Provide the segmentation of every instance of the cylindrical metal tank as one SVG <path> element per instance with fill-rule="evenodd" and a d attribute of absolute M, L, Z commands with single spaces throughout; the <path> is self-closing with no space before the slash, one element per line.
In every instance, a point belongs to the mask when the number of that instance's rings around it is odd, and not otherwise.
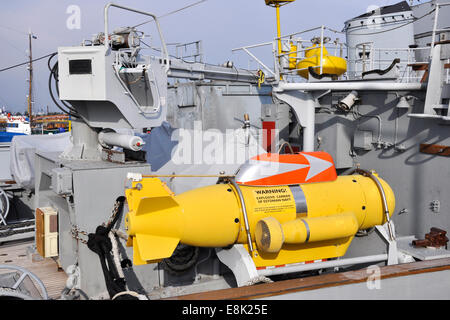
<path fill-rule="evenodd" d="M 414 44 L 413 12 L 407 2 L 403 1 L 393 5 L 376 8 L 366 13 L 345 22 L 344 32 L 346 32 L 348 52 L 348 75 L 350 79 L 356 79 L 361 78 L 361 73 L 376 69 L 384 70 L 389 67 L 396 58 L 400 58 L 400 69 L 399 75 L 406 68 L 406 64 L 414 62 L 414 52 L 410 51 L 410 46 Z"/>
<path fill-rule="evenodd" d="M 138 265 L 154 262 L 170 257 L 179 243 L 201 247 L 226 247 L 237 243 L 247 245 L 252 241 L 257 249 L 252 257 L 257 267 L 293 263 L 305 261 L 343 256 L 351 241 L 358 230 L 363 230 L 386 223 L 385 210 L 380 192 L 375 184 L 370 178 L 362 176 L 342 176 L 333 181 L 298 185 L 265 187 L 241 186 L 229 184 L 219 184 L 196 189 L 176 196 L 158 179 L 146 178 L 139 182 L 134 182 L 132 188 L 126 191 L 129 209 L 125 222 L 129 238 L 128 245 L 134 247 L 133 262 Z M 385 193 L 390 216 L 395 208 L 395 197 L 392 190 L 386 182 L 379 178 Z M 239 190 L 246 208 L 239 199 Z"/>

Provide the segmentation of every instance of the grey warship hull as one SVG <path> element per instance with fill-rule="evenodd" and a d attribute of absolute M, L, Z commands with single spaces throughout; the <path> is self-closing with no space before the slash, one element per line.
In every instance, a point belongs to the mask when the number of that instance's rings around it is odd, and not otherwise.
<path fill-rule="evenodd" d="M 403 2 L 375 10 L 345 22 L 346 43 L 330 42 L 336 31 L 322 26 L 286 36 L 281 39 L 288 49 L 279 54 L 276 49 L 277 41 L 238 49 L 257 59 L 251 52 L 253 47 L 266 46 L 273 52 L 273 69 L 259 59 L 260 70 L 239 69 L 232 65 L 213 66 L 199 61 L 189 61 L 169 54 L 161 31 L 161 58 L 148 55 L 130 39 L 137 36 L 136 30 L 116 29 L 107 42 L 101 35 L 89 45 L 58 48 L 58 79 L 59 98 L 72 106 L 69 112 L 76 113 L 71 139 L 64 151 L 50 152 L 39 148 L 32 153 L 34 179 L 21 191 L 14 191 L 19 199 L 21 195 L 32 211 L 56 212 L 57 228 L 41 233 L 41 238 L 57 245 L 46 258 L 55 258 L 69 279 L 64 285 L 64 298 L 71 298 L 78 290 L 92 299 L 114 299 L 104 277 L 106 270 L 88 242 L 99 226 L 106 226 L 115 217 L 112 255 L 121 279 L 125 279 L 127 291 L 151 299 L 449 299 L 450 252 L 446 247 L 414 246 L 412 241 L 424 239 L 432 227 L 445 231 L 450 230 L 450 204 L 447 190 L 450 185 L 450 119 L 449 108 L 450 30 L 447 24 L 450 6 L 442 1 L 432 1 L 414 6 Z M 132 265 L 133 247 L 126 246 L 125 215 L 129 205 L 121 212 L 114 212 L 116 203 L 131 186 L 134 175 L 157 175 L 176 194 L 218 183 L 218 178 L 232 176 L 250 158 L 267 151 L 268 146 L 280 153 L 324 151 L 331 155 L 338 176 L 354 175 L 355 169 L 375 170 L 392 187 L 396 204 L 391 221 L 357 234 L 342 258 L 257 269 L 244 246 L 237 244 L 231 248 L 180 247 L 171 259 L 142 266 Z M 302 53 L 313 45 L 328 47 L 328 52 L 346 52 L 347 72 L 337 77 L 317 75 L 320 64 L 310 71 L 309 80 L 301 79 L 297 65 L 290 66 L 293 42 L 298 49 L 297 63 L 303 59 Z M 205 132 L 224 141 L 223 145 L 246 155 L 228 162 L 225 158 L 206 159 L 210 140 L 194 136 Z M 146 160 L 134 152 L 126 151 L 131 134 L 121 134 L 126 143 L 114 135 L 127 130 L 146 144 L 137 153 L 145 151 Z M 108 10 L 114 7 L 155 17 L 149 13 L 112 4 L 105 8 L 105 34 L 109 34 L 108 25 Z M 176 161 L 181 148 L 186 156 L 185 135 L 192 135 L 188 162 Z M 276 139 L 270 142 L 271 131 L 276 132 Z"/>

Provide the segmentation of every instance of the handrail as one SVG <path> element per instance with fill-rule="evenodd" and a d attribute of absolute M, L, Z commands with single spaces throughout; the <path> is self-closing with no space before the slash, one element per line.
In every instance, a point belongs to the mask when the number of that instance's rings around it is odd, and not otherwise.
<path fill-rule="evenodd" d="M 104 46 L 108 49 L 110 45 L 109 34 L 109 8 L 114 7 L 121 9 L 149 16 L 153 18 L 156 24 L 160 38 L 162 46 L 162 51 L 164 60 L 166 64 L 165 68 L 167 73 L 168 69 L 169 71 L 169 66 L 168 62 L 169 60 L 169 56 L 166 44 L 160 26 L 158 19 L 154 14 L 148 12 L 142 11 L 128 7 L 123 6 L 113 3 L 108 3 L 104 9 L 104 21 L 105 35 Z"/>
<path fill-rule="evenodd" d="M 388 205 L 387 200 L 386 194 L 382 185 L 378 178 L 370 171 L 365 170 L 358 168 L 351 173 L 349 174 L 351 175 L 355 173 L 365 176 L 371 179 L 376 185 L 380 193 L 381 198 L 382 200 L 383 208 L 386 220 L 387 221 L 390 240 L 393 241 L 395 240 L 395 236 L 391 225 L 390 213 Z"/>
<path fill-rule="evenodd" d="M 342 49 L 342 45 L 351 51 L 357 51 L 361 46 L 349 47 L 346 43 L 340 43 L 336 42 L 326 44 L 324 40 L 325 36 L 324 31 L 327 30 L 334 32 L 336 31 L 323 25 L 317 27 L 293 33 L 276 38 L 271 42 L 267 42 L 245 46 L 238 48 L 232 49 L 232 53 L 240 50 L 245 52 L 264 69 L 274 76 L 275 73 L 275 79 L 278 79 L 277 75 L 283 75 L 292 74 L 303 69 L 284 69 L 281 64 L 289 57 L 289 61 L 295 59 L 298 61 L 303 59 L 302 54 L 311 48 L 305 48 L 311 40 L 291 38 L 296 35 L 300 35 L 306 33 L 321 30 L 320 40 L 316 47 L 320 48 L 320 64 L 316 67 L 320 69 L 320 73 L 323 73 L 323 67 L 324 47 L 328 50 L 335 50 Z M 430 47 L 406 48 L 377 48 L 372 46 L 370 49 L 371 53 L 371 58 L 367 59 L 351 59 L 350 57 L 346 59 L 348 63 L 354 63 L 356 70 L 351 72 L 357 72 L 358 67 L 363 63 L 370 63 L 369 69 L 373 69 L 377 65 L 381 67 L 384 63 L 392 61 L 391 58 L 385 61 L 377 56 L 385 52 L 401 52 L 407 56 L 407 59 L 402 57 L 402 61 L 398 64 L 403 70 L 409 63 L 416 62 L 414 54 L 418 52 L 425 52 L 425 50 L 430 50 Z M 293 51 L 284 51 L 280 54 L 273 49 L 274 64 L 274 68 L 269 68 L 260 60 L 254 54 L 250 53 L 248 49 L 261 47 L 275 44 L 277 40 L 291 41 L 296 42 L 300 47 Z M 414 79 L 420 79 L 407 71 L 402 78 L 409 82 Z M 445 5 L 450 5 L 450 3 L 440 4 L 440 6 Z M 439 32 L 435 30 L 436 34 Z"/>

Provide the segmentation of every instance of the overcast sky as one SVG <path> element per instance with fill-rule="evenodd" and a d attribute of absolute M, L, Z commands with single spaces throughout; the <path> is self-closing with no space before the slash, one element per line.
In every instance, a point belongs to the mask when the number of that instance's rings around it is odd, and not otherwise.
<path fill-rule="evenodd" d="M 103 8 L 108 1 L 92 0 L 18 0 L 10 1 L 2 0 L 0 7 L 0 39 L 1 49 L 0 69 L 26 61 L 28 53 L 28 30 L 31 29 L 38 39 L 33 40 L 33 58 L 39 57 L 56 51 L 58 47 L 79 45 L 83 39 L 91 39 L 92 35 L 103 30 Z M 251 44 L 271 41 L 276 34 L 275 21 L 275 9 L 266 6 L 264 0 L 208 0 L 193 7 L 161 19 L 161 26 L 167 43 L 185 43 L 202 39 L 206 62 L 216 64 L 230 60 L 242 67 L 248 67 L 247 59 L 241 54 L 232 54 L 231 49 Z M 310 1 L 299 0 L 281 8 L 282 34 L 288 34 L 318 26 L 322 24 L 341 31 L 345 21 L 365 12 L 370 5 L 382 6 L 396 3 L 401 1 L 377 0 L 324 0 Z M 28 68 L 24 66 L 0 73 L 0 106 L 7 106 L 9 110 L 22 112 L 26 110 Z M 50 111 L 56 111 L 48 93 L 47 85 L 49 73 L 46 59 L 35 63 L 34 96 L 34 111 L 45 110 L 49 106 Z M 161 16 L 199 1 L 200 0 L 169 0 L 165 1 L 147 0 L 115 0 L 115 3 L 151 12 Z M 111 9 L 111 29 L 115 27 L 134 25 L 147 19 L 143 16 L 121 12 L 117 9 Z M 75 22 L 67 11 L 71 5 L 79 6 L 81 15 L 79 29 L 69 29 L 66 21 Z M 151 25 L 144 25 L 141 30 L 147 32 L 153 32 Z M 336 35 L 344 40 L 344 35 Z"/>

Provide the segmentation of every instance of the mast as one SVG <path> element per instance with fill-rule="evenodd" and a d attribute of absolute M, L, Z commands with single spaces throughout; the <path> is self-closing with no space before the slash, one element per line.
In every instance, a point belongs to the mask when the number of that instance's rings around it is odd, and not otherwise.
<path fill-rule="evenodd" d="M 30 121 L 30 125 L 32 120 L 31 114 L 32 116 L 32 86 L 33 74 L 32 55 L 32 35 L 31 30 L 30 28 L 28 36 L 29 42 L 29 83 L 28 102 L 28 113 Z"/>
<path fill-rule="evenodd" d="M 32 98 L 33 88 L 32 84 L 33 78 L 33 68 L 32 47 L 32 39 L 37 39 L 37 37 L 33 35 L 31 30 L 30 28 L 28 36 L 29 44 L 29 65 L 28 70 L 29 68 L 29 82 L 28 103 L 28 113 L 30 121 L 30 126 L 32 123 Z"/>

